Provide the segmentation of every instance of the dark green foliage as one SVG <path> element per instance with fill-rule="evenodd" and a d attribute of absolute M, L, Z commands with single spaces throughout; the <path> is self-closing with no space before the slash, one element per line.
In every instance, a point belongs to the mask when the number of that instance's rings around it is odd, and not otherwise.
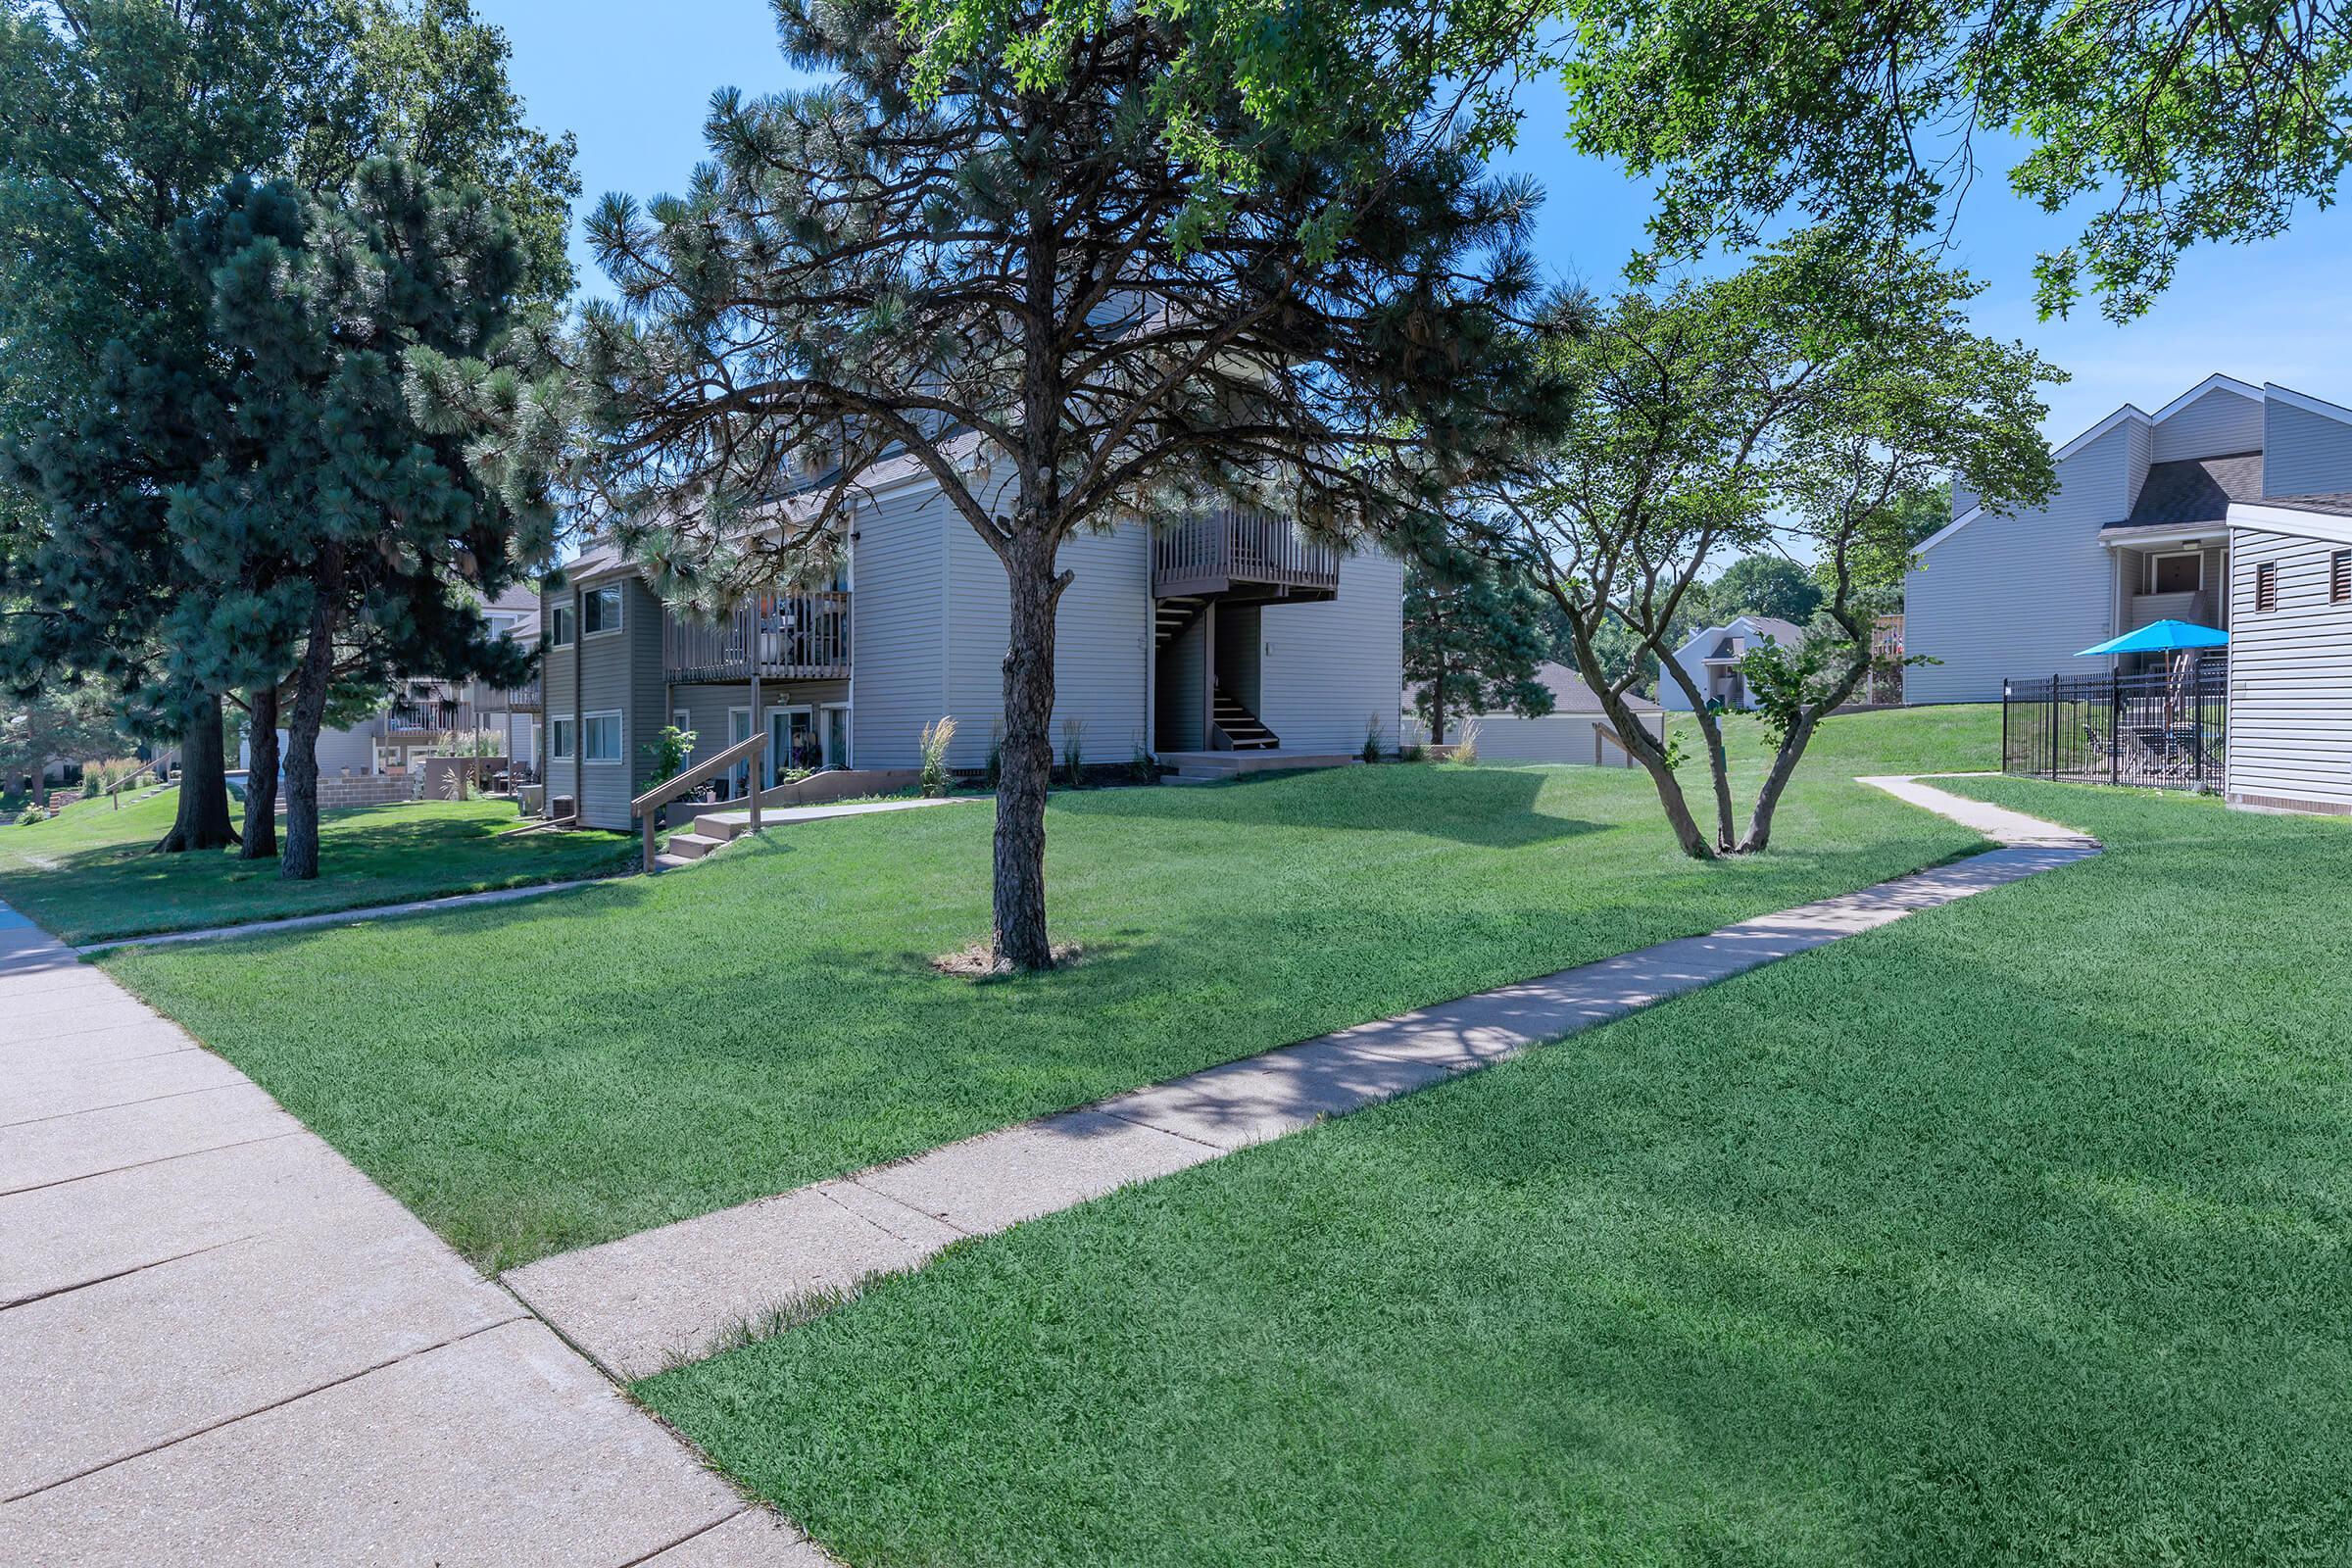
<path fill-rule="evenodd" d="M 523 208 L 533 227 L 520 289 L 542 299 L 562 292 L 561 211 L 570 188 L 568 142 L 550 142 L 524 127 L 504 77 L 504 41 L 456 0 L 427 0 L 416 10 L 366 0 L 83 0 L 67 10 L 33 0 L 0 1 L 0 582 L 11 612 L 0 631 L 0 679 L 21 690 L 85 680 L 109 695 L 137 733 L 184 740 L 191 768 L 173 847 L 214 847 L 231 836 L 212 741 L 221 697 L 286 676 L 286 639 L 302 609 L 281 563 L 247 555 L 234 540 L 190 538 L 181 530 L 261 472 L 256 451 L 287 427 L 251 401 L 254 340 L 226 337 L 204 240 L 183 230 L 238 179 L 328 204 L 366 200 L 361 172 L 378 153 L 401 153 L 429 173 L 487 176 Z"/>
<path fill-rule="evenodd" d="M 1468 713 L 1508 712 L 1533 717 L 1551 712 L 1554 698 L 1536 673 L 1552 650 L 1545 616 L 1550 606 L 1514 567 L 1499 565 L 1465 549 L 1437 545 L 1408 558 L 1404 592 L 1402 674 L 1416 711 L 1429 728 L 1432 743 L 1446 744 L 1450 721 Z"/>
<path fill-rule="evenodd" d="M 293 677 L 287 715 L 285 875 L 317 874 L 316 740 L 335 686 L 359 680 L 381 686 L 395 669 L 515 684 L 528 677 L 529 654 L 490 634 L 471 595 L 496 596 L 552 550 L 552 518 L 544 507 L 517 515 L 473 473 L 460 431 L 420 420 L 404 388 L 404 354 L 420 348 L 449 359 L 486 360 L 504 344 L 527 259 L 506 216 L 476 190 L 457 194 L 428 186 L 414 166 L 383 159 L 360 168 L 344 200 L 309 198 L 288 185 L 237 181 L 180 229 L 183 264 L 213 284 L 212 332 L 233 367 L 217 384 L 227 440 L 197 482 L 172 491 L 170 516 L 182 552 L 216 587 L 210 598 L 185 598 L 169 620 L 173 644 L 200 685 L 219 691 Z"/>
<path fill-rule="evenodd" d="M 1782 619 L 1801 627 L 1807 624 L 1824 601 L 1824 591 L 1802 567 L 1781 555 L 1755 554 L 1735 562 L 1707 587 L 1708 613 L 1720 623 L 1743 613 Z"/>

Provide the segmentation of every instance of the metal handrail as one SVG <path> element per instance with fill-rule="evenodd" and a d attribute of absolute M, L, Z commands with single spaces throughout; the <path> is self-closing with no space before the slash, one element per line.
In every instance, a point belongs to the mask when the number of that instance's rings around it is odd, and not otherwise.
<path fill-rule="evenodd" d="M 756 834 L 760 826 L 760 791 L 757 780 L 768 741 L 766 733 L 757 733 L 648 790 L 631 801 L 632 813 L 639 817 L 642 835 L 642 866 L 648 874 L 655 869 L 655 811 L 741 761 L 754 761 L 754 786 L 750 791 L 750 828 Z"/>

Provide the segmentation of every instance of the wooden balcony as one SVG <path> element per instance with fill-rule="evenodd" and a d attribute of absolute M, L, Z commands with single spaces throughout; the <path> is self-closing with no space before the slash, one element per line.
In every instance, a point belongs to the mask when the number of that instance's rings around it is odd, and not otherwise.
<path fill-rule="evenodd" d="M 851 671 L 851 594 L 845 590 L 764 596 L 741 606 L 715 622 L 693 621 L 668 613 L 663 620 L 663 659 L 668 679 L 679 682 L 749 680 L 756 664 L 761 680 L 847 677 Z"/>
<path fill-rule="evenodd" d="M 1231 509 L 1158 532 L 1154 540 L 1152 593 L 1156 598 L 1220 595 L 1244 598 L 1328 599 L 1337 596 L 1340 550 L 1306 538 L 1290 518 L 1259 511 Z"/>

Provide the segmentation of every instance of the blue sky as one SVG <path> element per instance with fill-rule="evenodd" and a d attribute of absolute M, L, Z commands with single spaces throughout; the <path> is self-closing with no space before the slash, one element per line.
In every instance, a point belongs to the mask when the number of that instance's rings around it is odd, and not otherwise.
<path fill-rule="evenodd" d="M 1975 309 L 1979 329 L 2024 341 L 2072 374 L 2072 381 L 2050 390 L 2046 434 L 2062 442 L 2130 400 L 2153 410 L 2212 371 L 2224 371 L 2257 383 L 2270 379 L 2338 403 L 2352 403 L 2352 212 L 2306 213 L 2289 235 L 2255 246 L 2202 249 L 2184 260 L 2174 287 L 2147 317 L 2119 328 L 2086 307 L 2069 321 L 2037 321 L 2031 299 L 2035 252 L 2062 245 L 2077 229 L 2013 199 L 1996 177 L 1979 182 L 1958 227 L 1959 259 L 1991 285 Z M 577 134 L 584 205 L 610 189 L 644 197 L 680 186 L 703 151 L 701 128 L 710 92 L 722 84 L 757 93 L 794 84 L 795 76 L 775 46 L 770 14 L 761 0 L 678 0 L 660 8 L 616 0 L 476 0 L 479 14 L 507 28 L 514 46 L 513 77 L 537 124 Z M 1540 225 L 1539 255 L 1554 274 L 1607 289 L 1640 237 L 1649 193 L 1612 166 L 1576 156 L 1563 141 L 1564 117 L 1556 87 L 1539 82 L 1522 96 L 1527 112 L 1518 146 L 1503 165 L 1534 173 L 1548 191 Z M 575 256 L 584 287 L 597 287 L 602 277 L 575 239 Z"/>

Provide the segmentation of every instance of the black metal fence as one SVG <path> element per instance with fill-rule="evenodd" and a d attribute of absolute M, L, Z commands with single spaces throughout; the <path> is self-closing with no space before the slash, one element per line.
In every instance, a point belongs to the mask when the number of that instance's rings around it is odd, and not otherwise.
<path fill-rule="evenodd" d="M 2206 659 L 2194 670 L 2129 675 L 2062 676 L 2007 681 L 2003 690 L 2003 773 L 2084 782 L 2205 792 L 2221 790 L 2225 779 L 2228 675 L 2225 662 Z"/>

